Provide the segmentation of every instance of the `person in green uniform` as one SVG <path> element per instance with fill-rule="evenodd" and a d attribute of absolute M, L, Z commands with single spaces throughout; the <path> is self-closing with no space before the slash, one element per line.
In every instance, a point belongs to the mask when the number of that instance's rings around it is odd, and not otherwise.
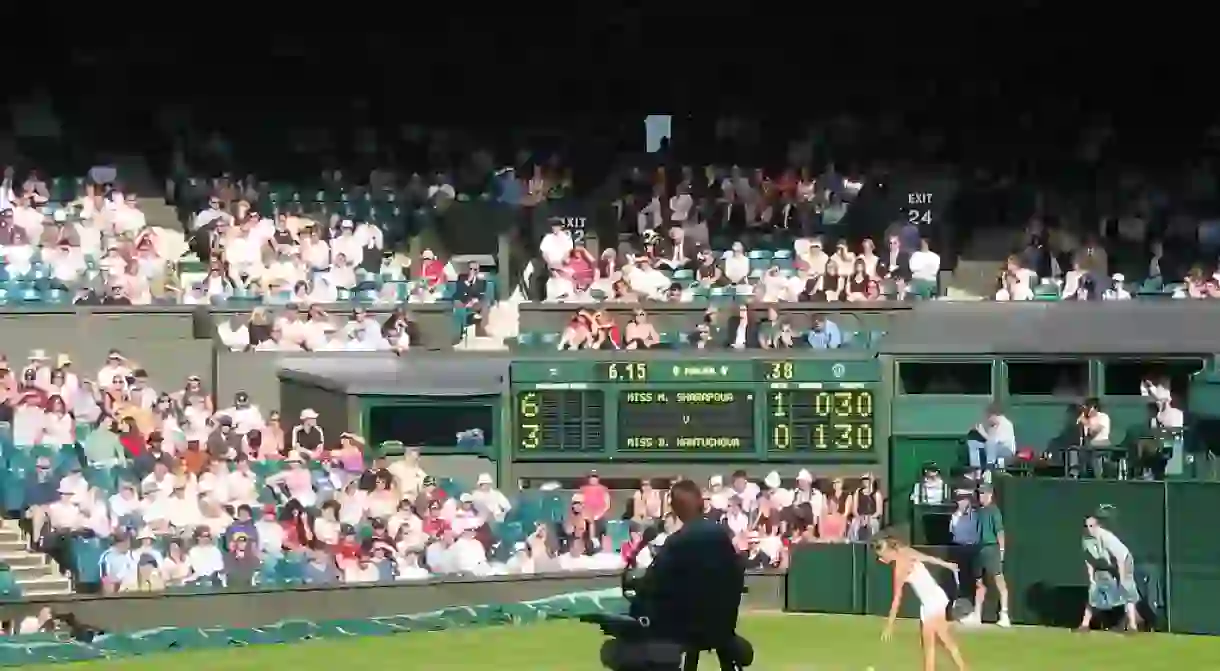
<path fill-rule="evenodd" d="M 979 527 L 978 569 L 981 574 L 977 584 L 975 601 L 976 607 L 974 617 L 977 618 L 985 598 L 988 580 L 992 583 L 997 591 L 1000 605 L 1000 611 L 997 625 L 1001 627 L 1011 627 L 1009 615 L 1009 595 L 1003 569 L 1006 541 L 1002 515 L 995 503 L 991 485 L 984 484 L 979 489 L 979 498 L 980 506 L 977 511 L 977 518 Z"/>

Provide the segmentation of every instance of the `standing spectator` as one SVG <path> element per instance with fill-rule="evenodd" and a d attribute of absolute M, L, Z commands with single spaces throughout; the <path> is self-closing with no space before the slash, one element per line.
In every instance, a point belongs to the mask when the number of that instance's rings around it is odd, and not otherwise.
<path fill-rule="evenodd" d="M 414 500 L 423 489 L 427 474 L 419 463 L 420 451 L 418 447 L 408 447 L 405 451 L 402 458 L 391 463 L 387 468 L 394 478 L 395 488 L 404 499 Z M 401 441 L 384 441 L 379 447 L 379 452 L 384 454 L 389 450 L 397 450 L 403 447 Z"/>
<path fill-rule="evenodd" d="M 1006 545 L 1006 537 L 1002 516 L 999 509 L 995 504 L 991 485 L 985 484 L 979 487 L 979 507 L 977 512 L 979 527 L 979 543 L 978 558 L 981 575 L 975 596 L 976 610 L 985 602 L 986 586 L 984 581 L 989 580 L 993 583 L 999 598 L 1000 611 L 997 625 L 1001 627 L 1011 627 L 1009 615 L 1009 594 L 1006 582 L 1003 565 Z"/>
<path fill-rule="evenodd" d="M 951 549 L 951 560 L 961 568 L 959 579 L 959 591 L 964 594 L 972 588 L 976 592 L 983 588 L 980 573 L 981 568 L 978 555 L 980 535 L 980 529 L 977 509 L 974 503 L 974 492 L 969 489 L 959 489 L 954 492 L 954 499 L 956 507 L 949 520 L 949 529 L 953 545 Z M 962 618 L 961 623 L 967 625 L 981 625 L 981 616 L 982 602 L 976 602 L 971 613 Z"/>
<path fill-rule="evenodd" d="M 941 260 L 938 254 L 931 251 L 929 238 L 923 237 L 920 241 L 920 248 L 910 256 L 910 267 L 912 279 L 912 288 L 920 297 L 930 297 L 935 295 L 939 280 L 939 273 L 941 269 Z"/>
<path fill-rule="evenodd" d="M 580 494 L 583 500 L 584 512 L 588 518 L 600 523 L 610 511 L 611 505 L 611 497 L 609 489 L 602 484 L 596 471 L 590 471 L 584 484 L 580 489 Z"/>
<path fill-rule="evenodd" d="M 574 246 L 570 233 L 566 230 L 563 220 L 558 218 L 551 221 L 551 232 L 544 236 L 539 246 L 539 250 L 547 266 L 551 268 L 558 268 L 563 266 Z"/>
<path fill-rule="evenodd" d="M 860 477 L 859 485 L 850 495 L 848 506 L 848 513 L 851 517 L 849 536 L 853 542 L 867 542 L 880 531 L 882 517 L 884 510 L 884 501 L 883 496 L 871 474 L 867 473 Z"/>
<path fill-rule="evenodd" d="M 58 490 L 58 481 L 54 473 L 50 459 L 43 456 L 37 458 L 34 471 L 28 474 L 24 484 L 26 507 L 24 515 L 29 522 L 31 543 L 32 547 L 37 548 L 48 519 L 49 507 L 59 499 Z"/>
<path fill-rule="evenodd" d="M 301 423 L 292 428 L 290 449 L 308 455 L 314 459 L 319 458 L 322 448 L 325 444 L 323 429 L 317 425 L 318 413 L 310 408 L 302 410 L 299 417 Z"/>

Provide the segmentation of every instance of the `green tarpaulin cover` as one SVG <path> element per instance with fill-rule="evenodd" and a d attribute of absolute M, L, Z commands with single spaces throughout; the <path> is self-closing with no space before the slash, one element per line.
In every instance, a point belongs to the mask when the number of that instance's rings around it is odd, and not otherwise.
<path fill-rule="evenodd" d="M 574 593 L 514 604 L 463 606 L 430 612 L 355 620 L 319 621 L 289 620 L 258 628 L 186 628 L 168 627 L 134 632 L 104 634 L 87 644 L 48 634 L 21 635 L 0 639 L 0 667 L 125 657 L 182 650 L 297 642 L 308 640 L 360 636 L 383 636 L 418 631 L 438 631 L 463 627 L 527 624 L 549 619 L 569 619 L 589 614 L 624 612 L 627 604 L 617 589 Z"/>

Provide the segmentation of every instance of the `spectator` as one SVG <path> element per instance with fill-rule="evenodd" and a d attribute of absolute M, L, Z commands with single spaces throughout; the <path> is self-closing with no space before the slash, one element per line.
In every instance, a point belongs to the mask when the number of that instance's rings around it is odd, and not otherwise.
<path fill-rule="evenodd" d="M 261 567 L 261 563 L 248 533 L 244 531 L 237 531 L 230 537 L 230 549 L 223 559 L 224 563 L 223 567 L 224 583 L 225 587 L 252 587 L 256 582 L 258 573 Z"/>
<path fill-rule="evenodd" d="M 191 566 L 189 562 L 181 540 L 176 538 L 171 538 L 167 546 L 166 556 L 160 572 L 166 584 L 170 586 L 179 586 L 185 584 L 191 573 Z"/>
<path fill-rule="evenodd" d="M 238 434 L 244 435 L 254 430 L 262 429 L 265 425 L 261 412 L 258 406 L 250 403 L 249 394 L 244 391 L 238 391 L 234 397 L 234 405 L 229 408 L 222 409 L 215 414 L 230 418 Z"/>
<path fill-rule="evenodd" d="M 419 462 L 420 454 L 419 448 L 411 447 L 405 450 L 402 459 L 395 461 L 389 465 L 388 469 L 394 479 L 395 487 L 404 498 L 414 500 L 423 488 L 428 476 Z M 383 455 L 389 450 L 397 450 L 402 448 L 402 443 L 398 441 L 387 441 L 380 444 L 380 451 Z"/>
<path fill-rule="evenodd" d="M 142 555 L 137 558 L 135 570 L 131 572 L 130 577 L 119 586 L 119 592 L 159 592 L 165 589 L 166 583 L 158 567 L 157 562 L 152 556 Z"/>
<path fill-rule="evenodd" d="M 108 594 L 117 592 L 124 583 L 134 581 L 137 567 L 138 557 L 132 552 L 129 539 L 125 534 L 119 533 L 113 536 L 111 544 L 102 554 L 99 561 L 103 592 Z"/>
<path fill-rule="evenodd" d="M 562 219 L 552 219 L 551 224 L 551 232 L 544 236 L 539 246 L 539 250 L 547 266 L 553 269 L 562 267 L 566 262 L 574 246 L 570 233 L 566 230 Z"/>
<path fill-rule="evenodd" d="M 306 408 L 300 414 L 300 423 L 292 429 L 290 449 L 314 459 L 318 459 L 325 442 L 325 438 L 321 427 L 317 425 L 318 413 L 312 409 Z"/>
<path fill-rule="evenodd" d="M 1117 273 L 1112 276 L 1112 280 L 1110 285 L 1102 294 L 1102 300 L 1130 300 L 1132 297 L 1124 286 L 1125 278 L 1121 273 Z"/>
<path fill-rule="evenodd" d="M 128 481 L 124 481 L 119 484 L 118 491 L 107 500 L 114 527 L 130 529 L 140 529 L 142 525 L 142 514 L 143 504 L 134 484 Z M 137 541 L 142 541 L 143 537 L 138 537 Z"/>
<path fill-rule="evenodd" d="M 31 546 L 38 547 L 50 512 L 50 506 L 59 500 L 59 485 L 52 468 L 51 460 L 43 455 L 36 459 L 34 471 L 27 475 L 25 486 L 25 496 L 26 504 L 25 517 L 30 523 Z"/>
<path fill-rule="evenodd" d="M 922 295 L 933 295 L 939 282 L 939 273 L 941 269 L 941 261 L 940 256 L 931 250 L 929 240 L 925 237 L 920 239 L 920 248 L 910 256 L 910 266 L 912 281 L 917 291 Z"/>
<path fill-rule="evenodd" d="M 817 531 L 819 541 L 829 543 L 842 543 L 847 541 L 847 516 L 836 497 L 828 497 L 825 511 L 818 522 Z"/>
<path fill-rule="evenodd" d="M 340 583 L 340 575 L 334 562 L 326 552 L 320 549 L 309 550 L 307 563 L 304 565 L 302 579 L 305 585 L 314 587 L 332 585 Z"/>
<path fill-rule="evenodd" d="M 761 534 L 755 530 L 748 533 L 748 548 L 744 554 L 744 565 L 746 570 L 761 570 L 772 567 L 773 559 L 761 550 Z"/>
<path fill-rule="evenodd" d="M 734 285 L 743 284 L 747 281 L 750 271 L 750 262 L 745 253 L 744 245 L 740 242 L 734 242 L 729 253 L 724 258 L 723 276 L 729 283 Z"/>
<path fill-rule="evenodd" d="M 859 479 L 859 486 L 851 493 L 847 507 L 847 513 L 850 518 L 849 539 L 853 542 L 867 542 L 880 531 L 882 518 L 884 510 L 884 498 L 875 481 L 872 474 L 866 473 Z"/>
<path fill-rule="evenodd" d="M 314 506 L 317 501 L 317 496 L 310 471 L 306 468 L 304 460 L 299 453 L 292 451 L 284 461 L 287 469 L 265 479 L 265 485 L 283 488 L 282 495 L 290 499 L 296 500 L 302 506 Z"/>
<path fill-rule="evenodd" d="M 212 458 L 222 460 L 235 457 L 242 450 L 242 435 L 234 430 L 234 421 L 228 414 L 219 414 L 216 418 L 213 430 L 208 434 L 206 443 L 208 455 Z"/>
<path fill-rule="evenodd" d="M 1033 300 L 1034 296 L 1032 291 L 1028 285 L 1020 280 L 1019 276 L 1012 272 L 1008 272 L 1001 277 L 1002 285 L 995 295 L 995 300 L 1003 302 L 1010 301 L 1026 301 Z"/>
<path fill-rule="evenodd" d="M 729 320 L 726 330 L 728 337 L 727 346 L 736 349 L 742 349 L 756 347 L 759 341 L 757 328 L 752 320 L 747 306 L 741 305 L 738 309 L 737 314 Z"/>
<path fill-rule="evenodd" d="M 842 337 L 839 327 L 833 322 L 827 319 L 822 314 L 815 314 L 812 319 L 812 327 L 806 338 L 811 348 L 823 350 L 839 348 L 842 344 Z"/>
<path fill-rule="evenodd" d="M 481 473 L 476 480 L 476 489 L 471 495 L 474 507 L 485 519 L 501 523 L 512 509 L 512 505 L 507 497 L 499 490 L 495 488 L 490 473 Z"/>
<path fill-rule="evenodd" d="M 939 467 L 932 463 L 926 463 L 923 469 L 923 477 L 921 481 L 915 484 L 911 496 L 911 501 L 918 505 L 924 505 L 937 506 L 949 503 L 951 499 L 947 483 L 942 479 Z"/>
<path fill-rule="evenodd" d="M 226 565 L 225 558 L 219 547 L 215 543 L 212 531 L 206 527 L 200 527 L 194 531 L 194 544 L 187 553 L 186 561 L 190 571 L 187 581 L 198 585 L 223 584 L 223 578 Z"/>

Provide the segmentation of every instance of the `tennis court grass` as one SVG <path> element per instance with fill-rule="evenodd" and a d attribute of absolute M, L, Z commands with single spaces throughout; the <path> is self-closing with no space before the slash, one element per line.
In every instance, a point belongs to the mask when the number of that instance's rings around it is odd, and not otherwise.
<path fill-rule="evenodd" d="M 556 622 L 522 627 L 478 628 L 385 637 L 304 642 L 297 644 L 172 653 L 111 661 L 34 667 L 38 669 L 85 670 L 163 671 L 168 665 L 200 671 L 230 671 L 284 668 L 294 671 L 352 671 L 356 668 L 394 669 L 417 668 L 432 671 L 593 671 L 600 668 L 597 658 L 601 637 L 597 628 L 573 622 Z M 1081 635 L 1064 630 L 1017 628 L 1006 630 L 990 627 L 958 632 L 973 671 L 1059 671 L 1101 669 L 1108 671 L 1200 670 L 1220 667 L 1220 637 L 1194 637 L 1147 634 L 1133 637 L 1104 633 Z M 753 669 L 760 671 L 897 671 L 920 668 L 916 622 L 902 621 L 893 641 L 881 643 L 882 620 L 870 617 L 764 614 L 753 614 L 743 619 L 741 631 L 756 644 L 757 658 Z M 714 658 L 704 658 L 701 669 L 717 669 Z M 946 658 L 940 668 L 952 668 Z"/>

